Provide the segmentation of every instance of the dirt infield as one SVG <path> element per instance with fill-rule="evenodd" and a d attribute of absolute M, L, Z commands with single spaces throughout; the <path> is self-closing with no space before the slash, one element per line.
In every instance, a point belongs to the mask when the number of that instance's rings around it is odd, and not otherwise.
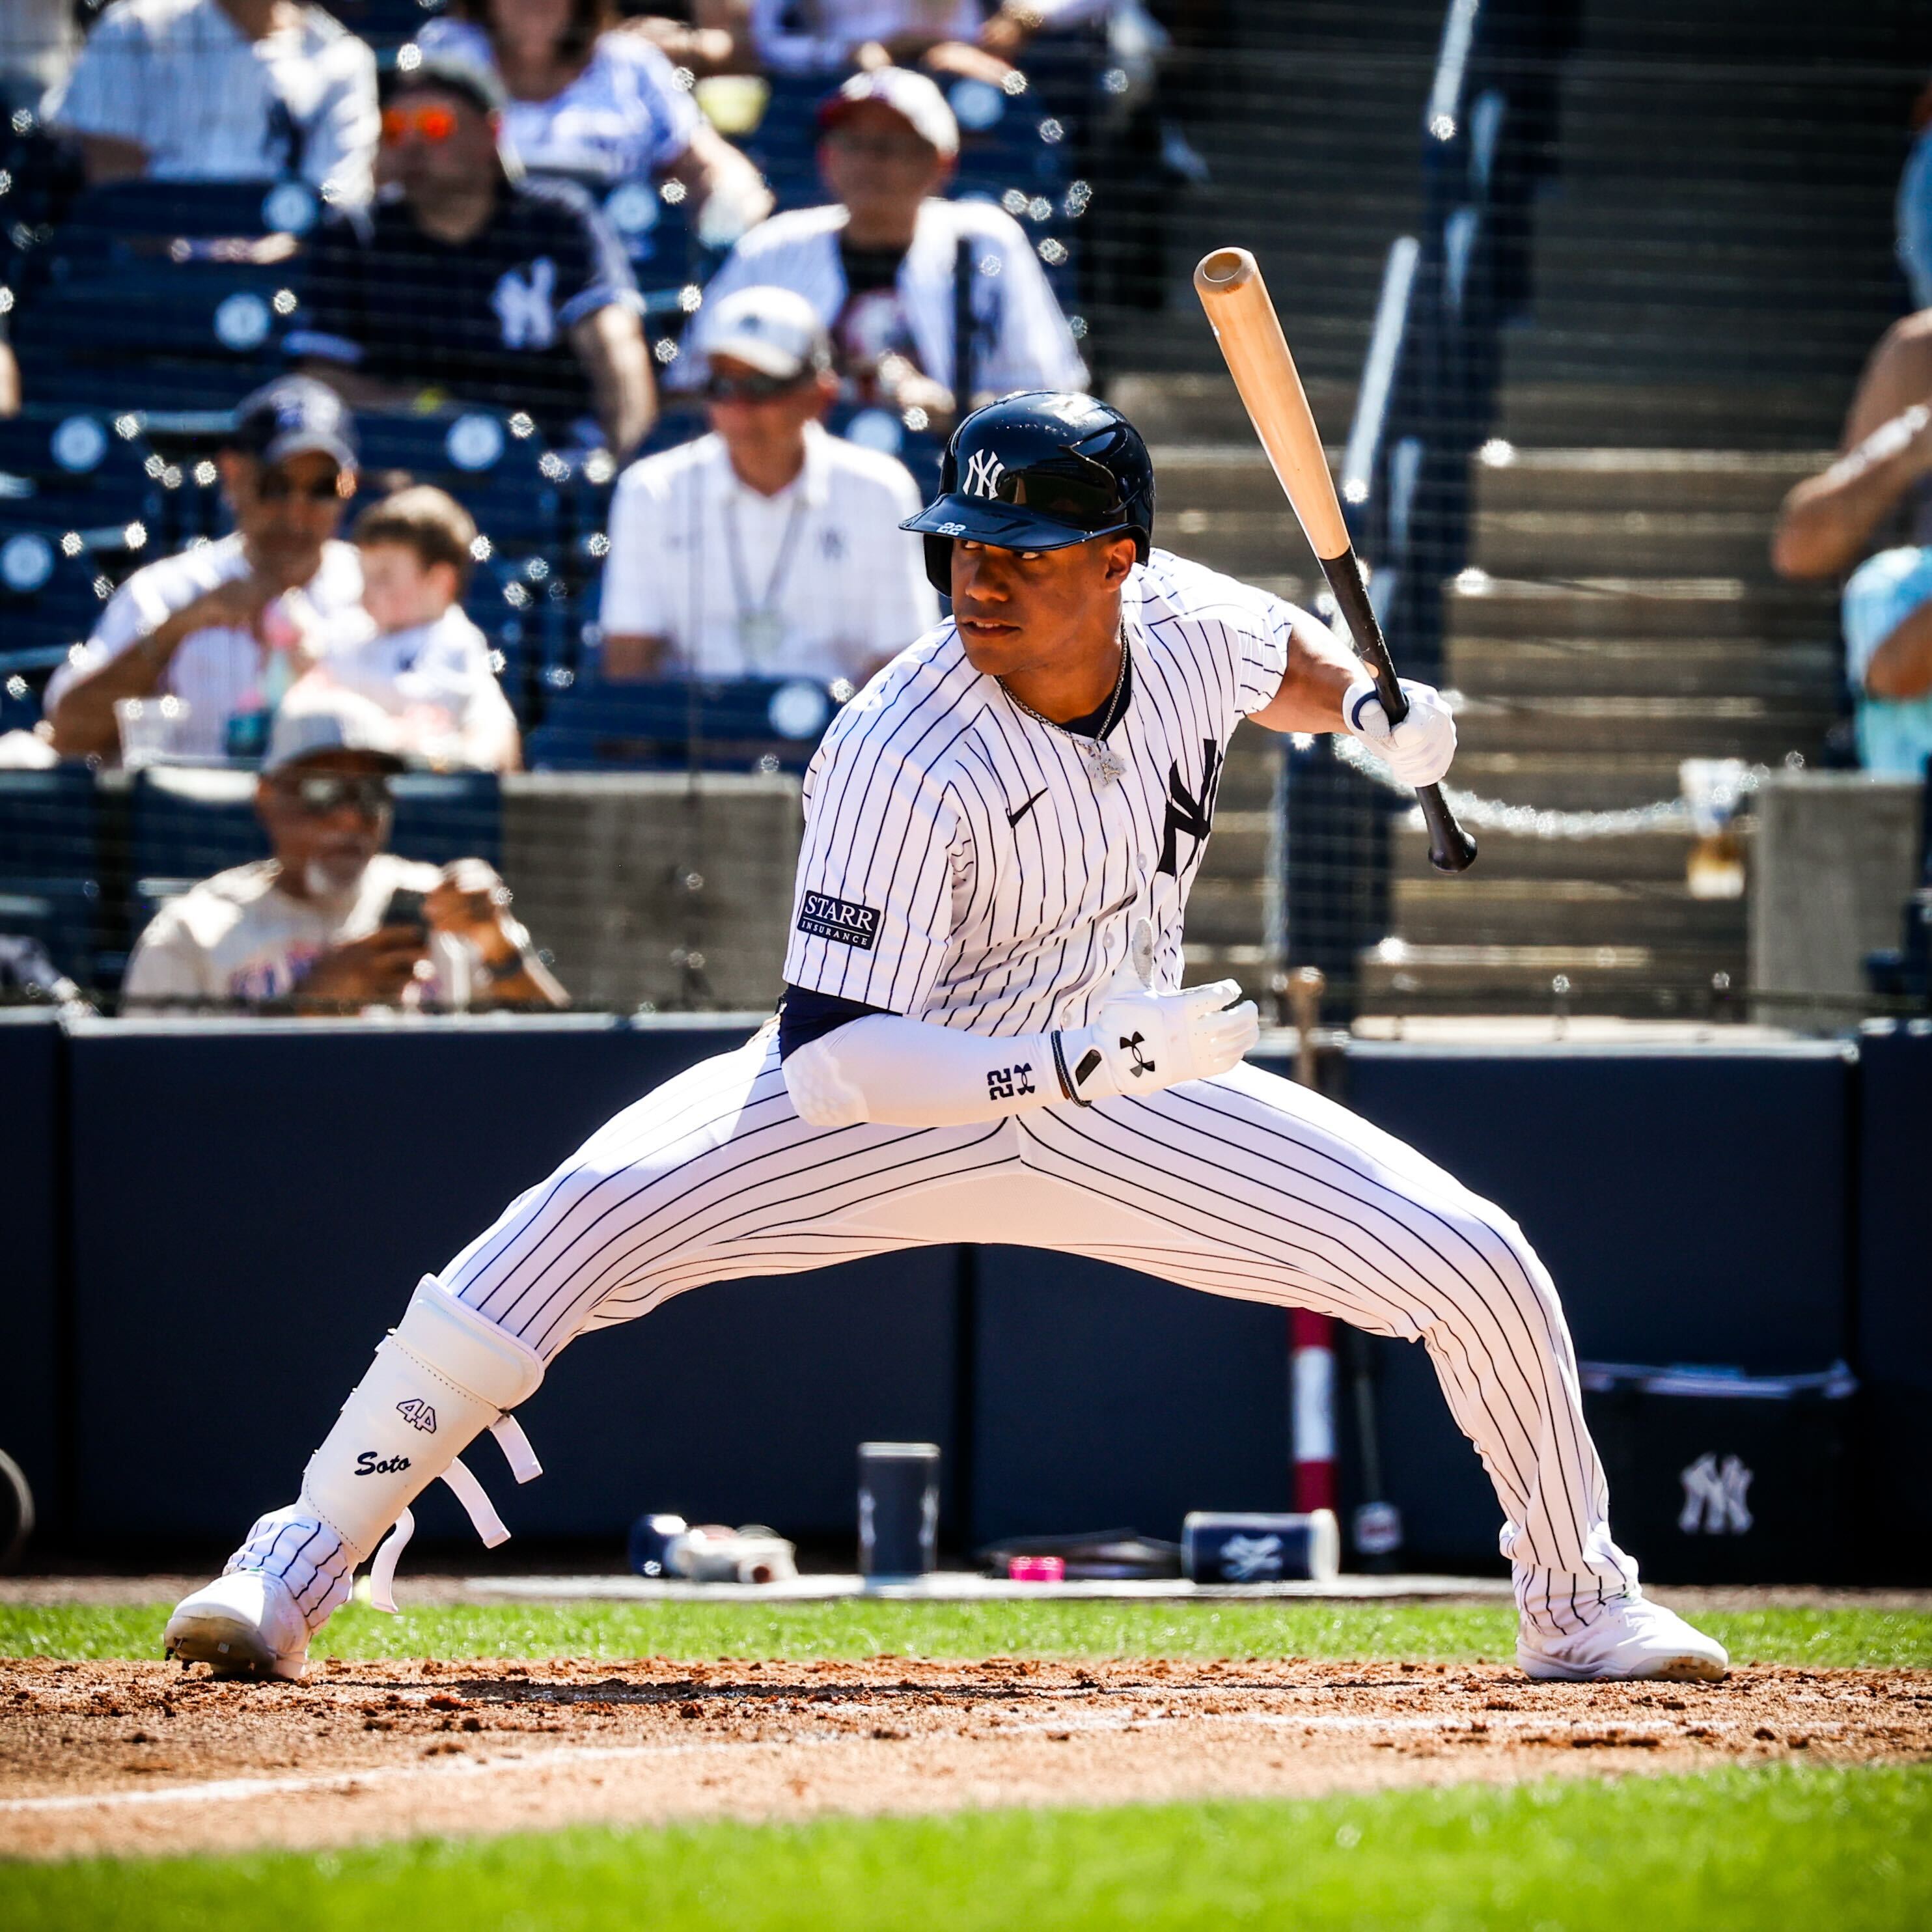
<path fill-rule="evenodd" d="M 202 1672 L 149 1663 L 0 1662 L 0 1855 L 32 1857 L 327 1845 L 374 1838 L 622 1822 L 935 1810 L 969 1806 L 1315 1794 L 1416 1783 L 1704 1768 L 1725 1760 L 1920 1761 L 1932 1754 L 1932 1672 L 1747 1669 L 1720 1687 L 1537 1685 L 1498 1666 L 991 1661 L 967 1665 L 882 1658 L 857 1663 L 324 1663 L 300 1686 L 214 1683 Z"/>

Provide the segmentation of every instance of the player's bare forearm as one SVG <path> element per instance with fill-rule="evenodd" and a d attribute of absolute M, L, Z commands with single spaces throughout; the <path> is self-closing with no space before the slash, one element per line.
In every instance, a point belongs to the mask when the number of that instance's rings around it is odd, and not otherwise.
<path fill-rule="evenodd" d="M 1291 634 L 1287 664 L 1276 694 L 1267 706 L 1251 715 L 1253 722 L 1278 733 L 1329 734 L 1346 730 L 1342 700 L 1348 688 L 1364 676 L 1361 665 L 1352 651 L 1328 627 L 1310 614 L 1298 611 Z"/>
<path fill-rule="evenodd" d="M 1912 700 L 1932 691 L 1932 604 L 1926 604 L 1908 614 L 1879 646 L 1865 670 L 1864 688 L 1873 697 L 1898 701 Z"/>

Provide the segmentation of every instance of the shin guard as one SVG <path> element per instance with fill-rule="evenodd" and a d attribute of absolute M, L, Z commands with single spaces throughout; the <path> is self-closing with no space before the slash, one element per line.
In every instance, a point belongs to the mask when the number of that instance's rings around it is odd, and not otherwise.
<path fill-rule="evenodd" d="M 460 1452 L 486 1427 L 495 1432 L 518 1482 L 541 1473 L 520 1427 L 505 1413 L 536 1390 L 544 1370 L 536 1352 L 459 1302 L 433 1277 L 424 1277 L 399 1324 L 379 1346 L 371 1369 L 346 1401 L 338 1420 L 305 1468 L 298 1508 L 334 1532 L 353 1562 L 368 1558 L 392 1525 L 398 1529 L 376 1564 L 372 1580 L 378 1606 L 393 1609 L 389 1587 L 396 1558 L 413 1526 L 407 1505 L 437 1478 L 446 1480 L 462 1502 L 487 1544 L 495 1545 L 508 1535 L 476 1478 L 460 1460 Z"/>

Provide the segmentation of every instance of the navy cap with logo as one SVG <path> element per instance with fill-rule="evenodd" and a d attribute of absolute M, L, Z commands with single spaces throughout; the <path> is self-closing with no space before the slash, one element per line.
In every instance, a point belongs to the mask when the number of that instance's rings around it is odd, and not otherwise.
<path fill-rule="evenodd" d="M 1155 484 L 1150 459 L 1140 434 L 1121 413 L 1088 394 L 1040 392 L 1017 394 L 976 410 L 962 421 L 945 452 L 939 497 L 901 527 L 924 535 L 928 578 L 942 593 L 950 595 L 952 541 L 964 538 L 1007 549 L 1042 550 L 1069 547 L 1099 536 L 1132 533 L 1142 562 L 1151 548 Z"/>
<path fill-rule="evenodd" d="M 299 454 L 320 453 L 329 456 L 341 470 L 352 470 L 357 462 L 352 414 L 334 390 L 313 377 L 290 376 L 276 380 L 250 394 L 237 408 L 233 429 L 225 440 L 226 446 L 272 466 Z"/>

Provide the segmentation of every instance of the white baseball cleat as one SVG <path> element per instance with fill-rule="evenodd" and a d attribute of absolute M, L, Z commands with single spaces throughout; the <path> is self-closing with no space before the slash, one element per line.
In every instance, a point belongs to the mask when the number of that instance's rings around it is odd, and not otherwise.
<path fill-rule="evenodd" d="M 1534 1678 L 1576 1681 L 1658 1680 L 1718 1682 L 1728 1675 L 1729 1655 L 1722 1645 L 1700 1632 L 1670 1610 L 1639 1595 L 1611 1599 L 1587 1629 L 1562 1637 L 1546 1636 L 1523 1627 L 1520 1631 L 1516 1658 L 1521 1670 Z"/>
<path fill-rule="evenodd" d="M 220 1676 L 262 1676 L 298 1681 L 305 1675 L 309 1633 L 304 1618 L 286 1586 L 279 1579 L 257 1570 L 244 1570 L 228 1573 L 182 1600 L 170 1618 L 164 1634 L 164 1654 L 184 1663 L 205 1662 Z"/>

